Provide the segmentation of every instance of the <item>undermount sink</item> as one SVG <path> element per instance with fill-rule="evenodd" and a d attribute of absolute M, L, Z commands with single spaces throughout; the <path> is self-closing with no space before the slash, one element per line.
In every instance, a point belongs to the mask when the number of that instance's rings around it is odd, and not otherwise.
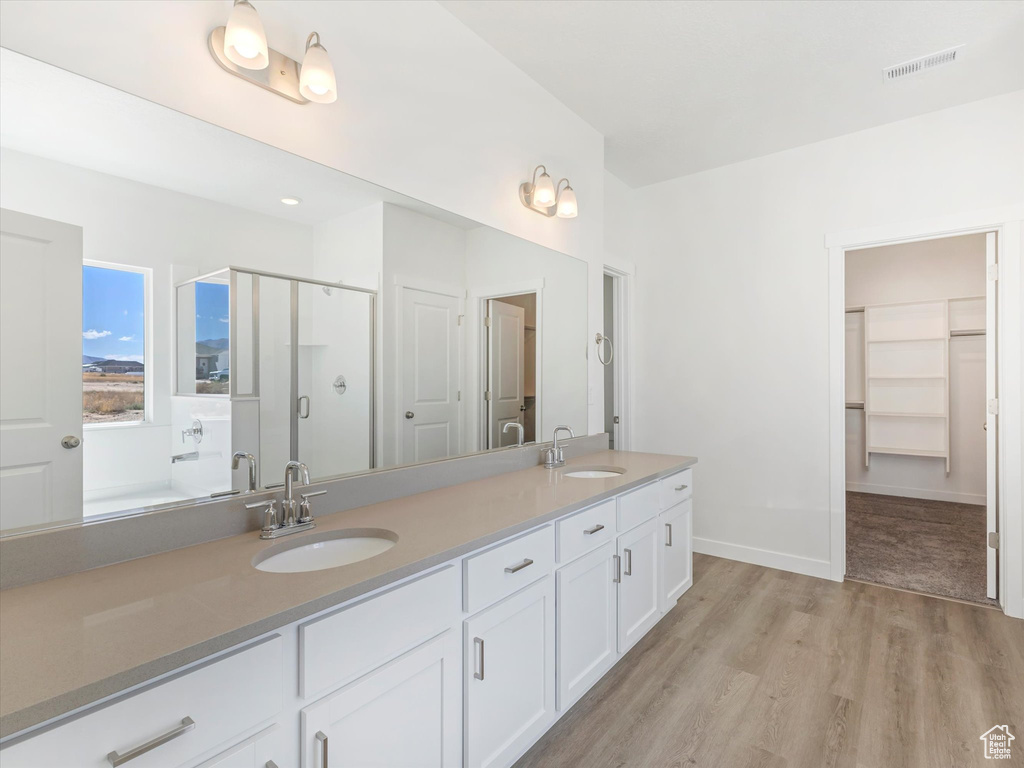
<path fill-rule="evenodd" d="M 398 537 L 395 533 L 382 529 L 364 529 L 342 530 L 304 536 L 292 542 L 283 542 L 260 553 L 253 561 L 253 566 L 258 570 L 275 573 L 294 573 L 324 570 L 363 561 L 389 550 L 397 543 Z"/>
<path fill-rule="evenodd" d="M 562 472 L 564 476 L 572 478 L 589 479 L 598 479 L 615 477 L 626 472 L 625 468 L 610 466 L 601 466 L 599 467 L 581 467 Z"/>

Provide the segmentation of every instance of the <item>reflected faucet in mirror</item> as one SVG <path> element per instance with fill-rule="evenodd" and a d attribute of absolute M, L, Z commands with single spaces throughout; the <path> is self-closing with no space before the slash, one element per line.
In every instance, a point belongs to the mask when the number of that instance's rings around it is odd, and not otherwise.
<path fill-rule="evenodd" d="M 503 434 L 507 433 L 512 428 L 517 429 L 517 447 L 522 447 L 524 444 L 524 429 L 523 425 L 517 422 L 507 422 L 503 428 Z"/>
<path fill-rule="evenodd" d="M 575 434 L 571 428 L 565 425 L 557 425 L 553 431 L 553 442 L 552 447 L 547 449 L 543 452 L 544 460 L 544 466 L 547 468 L 552 468 L 564 466 L 565 462 L 564 453 L 564 447 L 558 445 L 558 435 L 560 431 L 565 431 L 569 433 L 570 438 L 575 438 Z"/>
<path fill-rule="evenodd" d="M 256 459 L 252 454 L 244 451 L 238 451 L 233 454 L 232 461 L 232 470 L 238 470 L 240 461 L 244 459 L 248 465 L 248 484 L 247 493 L 251 493 L 255 492 L 257 487 L 256 468 Z"/>

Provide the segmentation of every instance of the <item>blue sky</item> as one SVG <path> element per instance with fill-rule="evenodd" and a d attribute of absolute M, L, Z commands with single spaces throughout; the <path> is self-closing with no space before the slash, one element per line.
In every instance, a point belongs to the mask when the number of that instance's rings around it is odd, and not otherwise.
<path fill-rule="evenodd" d="M 197 282 L 196 287 L 196 340 L 200 341 L 214 339 L 227 338 L 229 334 L 229 288 L 228 284 Z"/>
<path fill-rule="evenodd" d="M 90 266 L 83 266 L 83 354 L 102 358 L 144 361 L 144 274 Z"/>

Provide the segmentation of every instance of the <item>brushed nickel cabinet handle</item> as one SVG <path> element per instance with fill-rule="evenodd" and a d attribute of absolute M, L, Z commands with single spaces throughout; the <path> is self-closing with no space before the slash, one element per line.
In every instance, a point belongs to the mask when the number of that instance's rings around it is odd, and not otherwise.
<path fill-rule="evenodd" d="M 180 725 L 168 732 L 148 742 L 129 750 L 123 754 L 119 754 L 116 750 L 109 753 L 107 758 L 111 765 L 115 767 L 122 765 L 194 729 L 195 723 L 191 717 L 186 716 L 181 721 Z"/>
<path fill-rule="evenodd" d="M 328 768 L 328 736 L 322 731 L 317 731 L 315 735 L 317 742 L 319 742 L 321 751 L 321 768 Z"/>
<path fill-rule="evenodd" d="M 268 760 L 265 764 L 265 768 L 279 768 L 275 761 L 271 760 Z"/>
<path fill-rule="evenodd" d="M 621 561 L 620 556 L 616 554 L 613 558 L 615 566 L 615 575 L 613 578 L 613 583 L 621 583 Z"/>
<path fill-rule="evenodd" d="M 303 419 L 308 419 L 310 414 L 310 400 L 309 396 L 303 395 L 298 398 L 297 405 L 298 418 Z"/>
<path fill-rule="evenodd" d="M 506 573 L 513 574 L 535 563 L 533 560 L 528 558 L 524 558 L 522 562 L 512 566 L 505 567 L 504 570 Z"/>
<path fill-rule="evenodd" d="M 666 546 L 669 547 L 673 546 L 672 541 L 672 526 L 669 522 L 665 524 L 666 530 Z"/>
<path fill-rule="evenodd" d="M 606 527 L 602 524 L 596 524 L 592 528 L 586 529 L 582 532 L 586 535 L 591 535 L 596 533 L 604 529 Z"/>
<path fill-rule="evenodd" d="M 689 487 L 685 484 L 681 484 L 683 485 L 676 486 L 674 490 L 678 492 L 680 492 L 688 488 Z"/>
<path fill-rule="evenodd" d="M 477 637 L 474 640 L 475 651 L 478 647 L 478 653 L 474 660 L 474 678 L 483 681 L 484 679 L 484 639 Z M 476 671 L 476 659 L 479 658 L 479 672 Z"/>
<path fill-rule="evenodd" d="M 626 561 L 624 575 L 628 576 L 632 576 L 632 554 L 630 549 L 623 549 Z"/>

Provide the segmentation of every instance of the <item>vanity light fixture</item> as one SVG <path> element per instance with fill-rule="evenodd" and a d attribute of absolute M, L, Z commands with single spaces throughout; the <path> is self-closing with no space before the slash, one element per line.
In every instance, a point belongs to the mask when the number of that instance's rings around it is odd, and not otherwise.
<path fill-rule="evenodd" d="M 312 102 L 328 104 L 337 100 L 337 88 L 334 70 L 326 50 L 321 44 L 319 34 L 315 31 L 308 36 L 303 64 L 268 47 L 264 28 L 256 10 L 248 0 L 235 0 L 227 25 L 213 30 L 207 40 L 211 55 L 225 71 L 299 104 Z"/>
<path fill-rule="evenodd" d="M 302 202 L 301 198 L 287 196 L 280 198 L 280 202 L 285 205 L 290 206 L 297 206 Z"/>
<path fill-rule="evenodd" d="M 557 186 L 553 184 L 545 166 L 541 165 L 534 169 L 532 181 L 521 183 L 519 190 L 520 200 L 527 208 L 548 217 L 575 218 L 578 214 L 578 205 L 574 191 L 566 178 L 561 179 Z"/>

